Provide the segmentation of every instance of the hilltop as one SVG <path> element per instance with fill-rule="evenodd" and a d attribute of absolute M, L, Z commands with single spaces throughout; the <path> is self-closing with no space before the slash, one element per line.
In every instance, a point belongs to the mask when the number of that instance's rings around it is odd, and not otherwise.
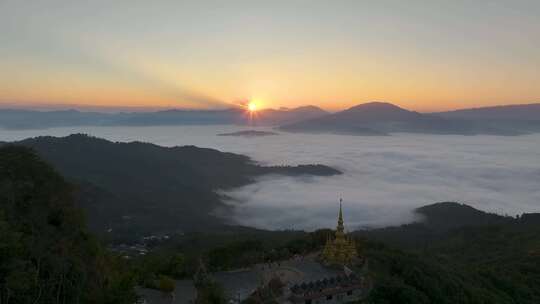
<path fill-rule="evenodd" d="M 456 119 L 464 121 L 474 121 L 478 124 L 484 125 L 521 133 L 535 133 L 540 132 L 540 103 L 533 104 L 511 105 L 465 109 L 445 112 L 433 113 L 436 115 L 449 119 Z"/>
<path fill-rule="evenodd" d="M 450 111 L 433 113 L 439 116 L 449 118 L 484 120 L 509 120 L 532 121 L 540 121 L 540 103 L 533 103 L 531 104 L 511 105 L 507 105 L 462 109 Z"/>
<path fill-rule="evenodd" d="M 245 130 L 241 131 L 228 133 L 221 133 L 216 135 L 219 136 L 228 136 L 247 137 L 257 137 L 268 136 L 279 135 L 279 133 L 273 132 L 264 131 L 250 130 Z"/>
<path fill-rule="evenodd" d="M 540 214 L 525 214 L 516 218 L 487 213 L 464 204 L 446 202 L 420 207 L 414 211 L 422 216 L 422 220 L 411 224 L 368 231 L 360 231 L 355 233 L 363 246 L 362 252 L 369 258 L 370 268 L 376 284 L 370 296 L 370 303 L 537 303 L 540 299 L 540 230 Z"/>
<path fill-rule="evenodd" d="M 211 215 L 217 208 L 226 211 L 227 207 L 222 201 L 223 197 L 215 191 L 222 189 L 228 189 L 252 183 L 256 177 L 266 174 L 279 174 L 295 176 L 304 174 L 326 176 L 340 174 L 338 170 L 322 165 L 311 165 L 268 167 L 258 165 L 246 156 L 190 146 L 168 148 L 142 142 L 117 143 L 85 135 L 78 134 L 65 137 L 38 137 L 9 144 L 32 148 L 44 159 L 78 187 L 78 202 L 87 213 L 90 227 L 93 231 L 113 237 L 127 237 L 131 238 L 152 233 L 170 233 L 186 231 L 200 231 L 218 229 L 225 224 L 224 220 Z"/>
<path fill-rule="evenodd" d="M 477 227 L 504 224 L 512 223 L 515 219 L 513 218 L 484 212 L 467 205 L 454 202 L 441 202 L 417 208 L 412 212 L 417 214 L 420 220 L 412 223 L 396 227 L 389 227 L 355 232 L 356 234 L 366 236 L 374 240 L 379 240 L 397 246 L 405 248 L 418 248 L 435 241 L 447 232 L 465 227 Z"/>
<path fill-rule="evenodd" d="M 519 131 L 500 128 L 489 125 L 483 125 L 473 121 L 466 121 L 446 118 L 438 115 L 421 113 L 404 109 L 390 103 L 382 102 L 372 102 L 361 104 L 339 112 L 295 123 L 282 125 L 280 129 L 284 131 L 295 132 L 318 133 L 328 133 L 354 135 L 388 135 L 401 132 L 410 133 L 439 134 L 450 134 L 465 135 L 486 134 L 513 135 L 522 134 Z"/>

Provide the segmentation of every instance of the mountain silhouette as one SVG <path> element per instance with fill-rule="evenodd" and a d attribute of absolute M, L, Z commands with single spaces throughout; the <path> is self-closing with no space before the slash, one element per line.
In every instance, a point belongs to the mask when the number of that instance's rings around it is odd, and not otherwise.
<path fill-rule="evenodd" d="M 388 135 L 392 133 L 401 133 L 452 134 L 464 135 L 489 134 L 516 135 L 520 133 L 514 130 L 509 130 L 499 129 L 493 126 L 484 126 L 473 121 L 466 120 L 450 119 L 433 114 L 426 114 L 407 110 L 390 103 L 382 102 L 371 102 L 352 107 L 343 111 L 296 123 L 283 125 L 280 129 L 285 131 L 296 132 L 319 133 L 328 133 L 358 135 Z"/>
<path fill-rule="evenodd" d="M 94 112 L 86 112 L 74 110 L 46 111 L 22 110 L 5 109 L 0 111 L 0 128 L 11 129 L 38 129 L 56 127 L 81 126 L 153 126 L 176 125 L 209 125 L 232 124 L 244 125 L 248 124 L 265 126 L 287 124 L 322 116 L 328 113 L 314 105 L 290 109 L 264 109 L 257 111 L 256 115 L 250 117 L 244 108 L 234 108 L 218 110 L 185 110 L 175 109 L 153 112 L 106 113 Z"/>
<path fill-rule="evenodd" d="M 212 212 L 218 209 L 225 211 L 229 207 L 223 202 L 224 196 L 217 191 L 246 185 L 254 182 L 256 178 L 266 174 L 275 174 L 291 176 L 311 175 L 316 176 L 330 176 L 342 173 L 338 170 L 323 165 L 313 164 L 293 166 L 260 166 L 247 156 L 192 146 L 166 147 L 140 142 L 120 143 L 81 134 L 75 134 L 65 137 L 38 137 L 10 143 L 0 143 L 0 147 L 17 145 L 31 148 L 42 158 L 49 163 L 65 178 L 77 186 L 78 203 L 88 215 L 88 223 L 93 232 L 113 238 L 131 238 L 142 235 L 167 231 L 200 231 L 220 229 L 225 222 L 221 217 L 216 217 Z"/>
<path fill-rule="evenodd" d="M 532 121 L 540 121 L 540 103 L 535 103 L 531 104 L 509 105 L 464 109 L 435 113 L 436 114 L 442 117 L 456 119 L 491 120 L 509 120 Z"/>

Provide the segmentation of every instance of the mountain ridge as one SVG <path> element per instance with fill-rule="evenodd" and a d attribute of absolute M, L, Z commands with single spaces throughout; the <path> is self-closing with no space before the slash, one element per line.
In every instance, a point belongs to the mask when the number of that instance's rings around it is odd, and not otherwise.
<path fill-rule="evenodd" d="M 497 131 L 474 127 L 470 124 L 447 119 L 434 115 L 410 111 L 387 102 L 371 102 L 357 105 L 342 111 L 317 118 L 297 123 L 280 126 L 279 129 L 292 132 L 329 133 L 353 135 L 388 135 L 401 132 L 412 133 L 445 134 L 449 134 L 472 135 L 480 133 L 493 133 Z"/>
<path fill-rule="evenodd" d="M 423 113 L 408 110 L 390 103 L 377 101 L 359 104 L 339 112 L 330 113 L 312 105 L 288 109 L 261 109 L 251 115 L 241 108 L 232 108 L 217 110 L 197 110 L 173 109 L 150 112 L 132 112 L 104 113 L 92 111 L 86 112 L 75 110 L 38 111 L 30 110 L 6 109 L 0 110 L 0 128 L 9 129 L 34 129 L 56 127 L 83 126 L 163 126 L 190 125 L 215 125 L 226 124 L 260 126 L 274 126 L 279 129 L 290 132 L 319 133 L 328 133 L 352 135 L 390 135 L 394 133 L 448 134 L 461 135 L 520 135 L 540 132 L 540 103 L 472 108 L 441 112 Z"/>
<path fill-rule="evenodd" d="M 495 119 L 518 120 L 540 120 L 540 103 L 530 103 L 528 104 L 504 105 L 481 107 L 467 108 L 448 111 L 438 112 L 431 113 L 444 117 L 466 119 Z"/>
<path fill-rule="evenodd" d="M 171 125 L 205 125 L 228 124 L 239 124 L 243 125 L 255 123 L 259 125 L 278 125 L 284 123 L 290 123 L 325 115 L 327 112 L 315 106 L 305 106 L 291 109 L 264 109 L 257 111 L 255 121 L 251 120 L 245 109 L 239 108 L 232 108 L 217 110 L 196 110 L 172 109 L 149 112 L 128 112 L 108 113 L 92 111 L 64 110 L 43 111 L 20 109 L 0 109 L 0 128 L 11 129 L 35 129 L 57 127 L 80 126 L 148 126 Z"/>
<path fill-rule="evenodd" d="M 78 198 L 78 202 L 90 216 L 89 225 L 91 229 L 101 235 L 106 234 L 114 238 L 162 232 L 190 231 L 218 229 L 224 225 L 225 221 L 211 214 L 217 209 L 225 210 L 229 207 L 223 201 L 224 197 L 216 191 L 251 184 L 256 177 L 268 174 L 278 174 L 292 176 L 307 175 L 330 176 L 342 173 L 338 170 L 324 165 L 274 166 L 267 167 L 259 165 L 247 156 L 194 146 L 170 147 L 163 147 L 153 144 L 139 142 L 121 143 L 80 134 L 75 134 L 65 137 L 38 137 L 10 143 L 5 143 L 1 146 L 22 146 L 31 148 L 65 177 L 79 187 L 82 193 Z"/>
<path fill-rule="evenodd" d="M 403 248 L 409 249 L 420 248 L 435 241 L 441 236 L 456 230 L 478 227 L 484 227 L 511 224 L 520 222 L 520 220 L 512 217 L 486 212 L 475 208 L 466 204 L 455 202 L 439 202 L 415 208 L 413 211 L 419 217 L 417 221 L 399 226 L 391 226 L 382 228 L 366 230 L 361 230 L 354 232 L 355 235 L 364 236 Z M 524 214 L 525 217 L 530 219 L 529 222 L 536 222 L 535 216 L 540 214 L 532 214 L 528 215 Z M 539 220 L 536 224 L 540 224 Z"/>

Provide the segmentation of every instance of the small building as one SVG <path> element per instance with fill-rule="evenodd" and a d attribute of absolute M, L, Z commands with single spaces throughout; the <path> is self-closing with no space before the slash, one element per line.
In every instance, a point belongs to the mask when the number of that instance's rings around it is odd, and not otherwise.
<path fill-rule="evenodd" d="M 368 283 L 364 278 L 353 273 L 347 275 L 346 274 L 334 277 L 326 278 L 317 281 L 305 282 L 299 285 L 297 284 L 291 287 L 287 298 L 290 303 L 307 304 L 345 303 L 362 299 L 366 296 L 369 288 Z"/>

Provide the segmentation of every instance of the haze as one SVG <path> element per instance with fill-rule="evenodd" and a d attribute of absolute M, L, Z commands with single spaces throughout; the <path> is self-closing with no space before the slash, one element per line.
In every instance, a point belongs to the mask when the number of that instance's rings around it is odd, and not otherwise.
<path fill-rule="evenodd" d="M 509 137 L 503 136 L 452 136 L 397 134 L 390 136 L 366 136 L 317 135 L 282 133 L 276 136 L 248 138 L 229 136 L 219 136 L 215 134 L 242 130 L 237 126 L 183 126 L 179 127 L 112 127 L 56 128 L 44 130 L 4 131 L 0 133 L 0 141 L 12 141 L 39 135 L 65 136 L 74 133 L 81 132 L 116 141 L 144 141 L 166 146 L 189 145 L 214 148 L 224 151 L 245 154 L 264 164 L 278 165 L 320 163 L 336 167 L 344 172 L 342 176 L 298 178 L 273 176 L 263 178 L 254 184 L 226 193 L 230 198 L 227 202 L 235 207 L 232 214 L 220 214 L 238 223 L 261 228 L 274 229 L 312 229 L 335 226 L 335 214 L 339 196 L 343 197 L 346 210 L 346 220 L 351 230 L 364 227 L 379 227 L 410 222 L 415 219 L 411 210 L 424 205 L 442 201 L 459 201 L 490 212 L 513 215 L 537 211 L 540 194 L 538 183 L 540 179 L 540 134 Z"/>
<path fill-rule="evenodd" d="M 52 105 L 119 108 L 140 107 L 222 108 L 246 99 L 258 99 L 263 107 L 297 106 L 313 103 L 331 111 L 373 100 L 386 100 L 417 111 L 432 111 L 489 105 L 538 102 L 540 94 L 540 21 L 540 3 L 536 1 L 218 1 L 31 1 L 3 0 L 0 6 L 0 107 L 47 107 Z"/>

